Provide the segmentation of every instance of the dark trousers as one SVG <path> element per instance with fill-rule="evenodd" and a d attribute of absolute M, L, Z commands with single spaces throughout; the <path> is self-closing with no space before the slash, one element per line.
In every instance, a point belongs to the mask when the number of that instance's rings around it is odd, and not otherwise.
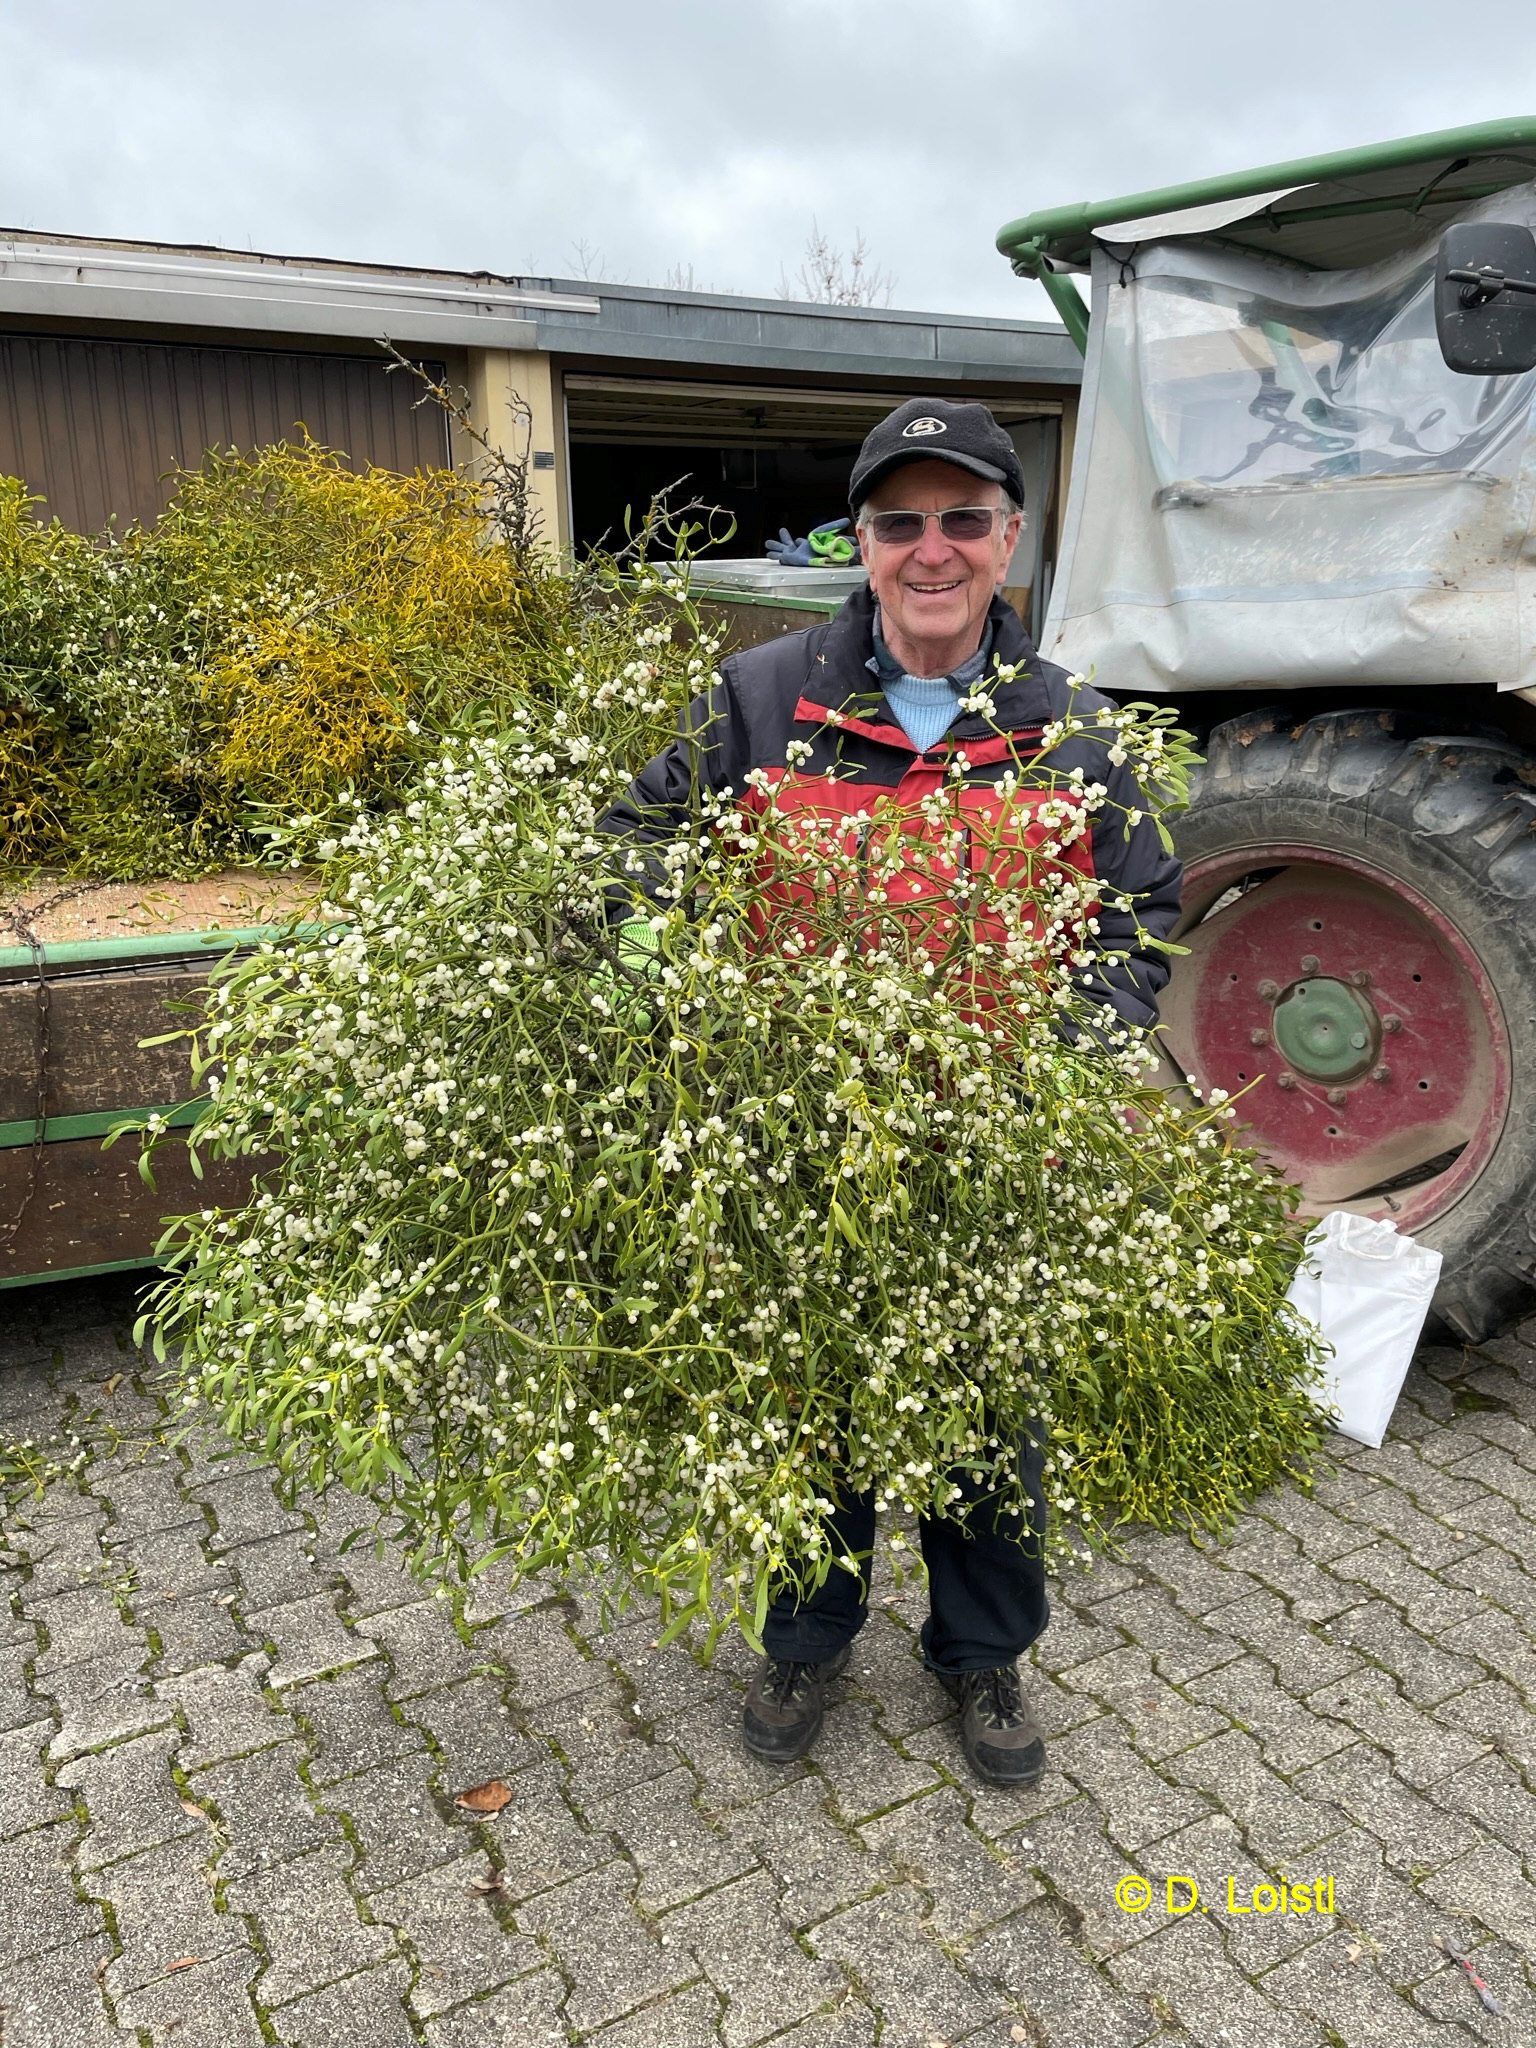
<path fill-rule="evenodd" d="M 1014 1659 L 1043 1632 L 1049 1616 L 1043 1556 L 1044 1512 L 1041 1447 L 1026 1438 L 1020 1450 L 1020 1467 L 1032 1504 L 1028 1521 L 997 1507 L 982 1485 L 962 1472 L 954 1475 L 968 1500 L 977 1501 L 964 1527 L 942 1517 L 919 1522 L 921 1550 L 930 1580 L 930 1614 L 920 1636 L 927 1668 L 950 1675 L 996 1667 Z M 765 1651 L 772 1660 L 823 1663 L 852 1640 L 867 1618 L 868 1562 L 858 1576 L 835 1566 L 822 1586 L 802 1603 L 788 1590 L 771 1604 L 762 1629 Z M 827 1528 L 838 1551 L 868 1560 L 876 1537 L 874 1490 L 840 1500 Z"/>

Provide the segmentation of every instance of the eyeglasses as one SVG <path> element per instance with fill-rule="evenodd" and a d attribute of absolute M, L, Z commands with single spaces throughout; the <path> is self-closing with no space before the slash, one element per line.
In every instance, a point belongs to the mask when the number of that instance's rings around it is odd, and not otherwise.
<path fill-rule="evenodd" d="M 950 507 L 938 513 L 901 510 L 876 512 L 869 516 L 868 526 L 875 540 L 885 545 L 910 545 L 922 540 L 928 520 L 937 520 L 944 537 L 952 542 L 974 542 L 987 538 L 992 531 L 994 519 L 1005 509 L 999 506 Z"/>

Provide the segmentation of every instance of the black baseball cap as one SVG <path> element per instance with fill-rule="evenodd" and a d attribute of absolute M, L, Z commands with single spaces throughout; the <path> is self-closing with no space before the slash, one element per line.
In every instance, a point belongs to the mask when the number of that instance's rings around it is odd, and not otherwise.
<path fill-rule="evenodd" d="M 942 460 L 988 481 L 1002 484 L 1010 497 L 1022 507 L 1025 496 L 1023 473 L 1014 444 L 987 407 L 979 403 L 958 403 L 940 398 L 915 398 L 905 402 L 874 427 L 863 443 L 850 478 L 849 499 L 854 512 L 883 478 L 902 465 L 919 460 Z"/>

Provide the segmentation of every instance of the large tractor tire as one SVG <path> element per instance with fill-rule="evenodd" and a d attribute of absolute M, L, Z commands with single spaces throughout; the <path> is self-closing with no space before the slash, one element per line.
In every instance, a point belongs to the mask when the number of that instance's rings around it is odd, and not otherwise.
<path fill-rule="evenodd" d="M 1181 945 L 1163 1007 L 1166 1048 L 1185 1074 L 1240 1096 L 1239 1118 L 1316 1214 L 1338 1207 L 1385 1218 L 1444 1254 L 1436 1312 L 1466 1339 L 1483 1337 L 1536 1286 L 1536 758 L 1500 737 L 1432 737 L 1404 712 L 1337 712 L 1296 721 L 1274 705 L 1217 727 L 1176 837 L 1187 868 Z"/>

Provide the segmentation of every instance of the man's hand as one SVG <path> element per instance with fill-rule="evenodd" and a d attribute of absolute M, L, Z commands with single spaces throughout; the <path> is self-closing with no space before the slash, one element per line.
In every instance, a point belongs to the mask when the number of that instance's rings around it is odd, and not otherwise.
<path fill-rule="evenodd" d="M 606 1003 L 613 1018 L 638 1033 L 652 1030 L 655 1020 L 646 1004 L 641 983 L 660 979 L 659 937 L 648 918 L 631 918 L 620 923 L 612 935 L 617 965 L 605 958 L 591 975 L 588 986 Z"/>

